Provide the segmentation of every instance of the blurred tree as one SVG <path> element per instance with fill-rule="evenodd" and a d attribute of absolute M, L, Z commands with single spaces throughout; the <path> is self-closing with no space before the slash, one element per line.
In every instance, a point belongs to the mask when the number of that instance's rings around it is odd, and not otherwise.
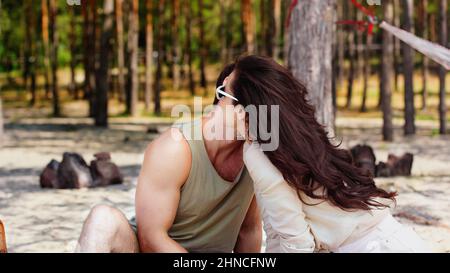
<path fill-rule="evenodd" d="M 220 9 L 220 32 L 219 30 L 220 36 L 221 48 L 220 52 L 221 58 L 221 62 L 224 64 L 228 62 L 228 56 L 229 54 L 227 34 L 228 30 L 227 31 L 228 23 L 228 16 L 229 0 L 221 0 L 219 1 Z M 188 40 L 191 38 L 187 38 Z M 187 12 L 186 15 L 187 17 Z"/>
<path fill-rule="evenodd" d="M 49 12 L 50 16 L 49 20 L 50 30 L 50 59 L 51 67 L 52 85 L 51 85 L 53 104 L 53 115 L 58 118 L 61 115 L 59 102 L 58 79 L 57 73 L 58 67 L 58 51 L 59 43 L 57 23 L 57 19 L 58 9 L 56 0 L 49 0 Z"/>
<path fill-rule="evenodd" d="M 422 55 L 422 67 L 421 71 L 422 75 L 422 93 L 421 91 L 422 99 L 422 110 L 426 110 L 428 91 L 427 92 L 428 87 L 428 83 L 429 73 L 428 69 L 429 65 L 429 59 L 424 55 Z M 427 40 L 429 39 L 429 35 L 428 18 L 429 20 L 428 11 L 428 0 L 422 0 L 420 5 L 419 8 L 419 16 L 421 24 L 422 32 L 422 38 Z"/>
<path fill-rule="evenodd" d="M 402 43 L 403 59 L 404 89 L 405 89 L 404 98 L 405 107 L 404 114 L 404 118 L 405 122 L 404 127 L 404 135 L 411 135 L 415 134 L 415 119 L 414 96 L 414 84 L 413 80 L 414 64 L 414 54 L 413 50 L 410 46 L 405 43 Z M 403 8 L 403 29 L 411 33 L 414 33 L 413 15 L 414 5 L 413 0 L 402 0 Z"/>
<path fill-rule="evenodd" d="M 115 5 L 116 32 L 117 50 L 117 54 L 118 76 L 118 89 L 119 101 L 122 102 L 124 101 L 125 93 L 125 74 L 124 70 L 125 70 L 124 43 L 124 39 L 123 16 L 123 0 L 116 0 Z"/>
<path fill-rule="evenodd" d="M 273 14 L 272 14 L 274 22 L 273 44 L 273 55 L 275 59 L 279 59 L 280 58 L 281 48 L 280 43 L 281 39 L 280 39 L 282 30 L 282 26 L 281 5 L 281 0 L 272 0 L 273 2 Z"/>
<path fill-rule="evenodd" d="M 347 97 L 346 108 L 350 110 L 352 102 L 354 85 L 355 71 L 355 54 L 356 50 L 355 45 L 355 29 L 353 28 L 348 31 L 347 41 L 348 43 L 348 57 L 350 66 L 349 67 L 348 76 L 347 93 Z M 348 15 L 351 21 L 355 19 L 355 7 L 351 4 L 348 10 Z"/>
<path fill-rule="evenodd" d="M 383 122 L 383 129 L 382 127 L 383 139 L 385 141 L 393 141 L 392 107 L 391 103 L 392 91 L 392 79 L 393 69 L 392 65 L 393 53 L 393 37 L 388 31 L 383 31 L 382 34 L 383 39 L 382 44 L 382 57 L 381 80 L 381 88 L 382 100 Z M 393 13 L 393 2 L 387 2 L 382 5 L 383 7 L 383 17 L 386 22 L 392 24 L 394 14 Z"/>
<path fill-rule="evenodd" d="M 264 36 L 266 52 L 267 56 L 272 57 L 274 56 L 274 46 L 276 41 L 275 35 L 275 31 L 274 4 L 274 0 L 269 0 L 267 6 L 265 10 L 267 17 L 266 25 L 264 29 L 265 37 Z"/>
<path fill-rule="evenodd" d="M 394 53 L 393 57 L 394 69 L 395 76 L 394 77 L 394 91 L 399 91 L 399 84 L 398 86 L 399 79 L 401 72 L 401 68 L 400 70 L 402 57 L 401 50 L 401 41 L 395 37 L 394 38 Z M 402 9 L 402 6 L 400 2 L 402 0 L 394 0 L 393 3 L 394 15 L 393 20 L 394 24 L 396 27 L 401 28 Z"/>
<path fill-rule="evenodd" d="M 288 65 L 295 77 L 305 84 L 308 90 L 308 99 L 316 109 L 316 117 L 318 122 L 326 126 L 327 130 L 330 135 L 334 135 L 334 114 L 332 102 L 332 43 L 335 20 L 335 0 L 315 0 L 313 1 L 304 1 L 296 5 L 292 12 L 289 31 L 290 35 L 289 61 Z M 315 18 L 324 18 L 324 20 L 318 20 Z"/>
<path fill-rule="evenodd" d="M 145 89 L 145 109 L 149 112 L 152 98 L 152 94 L 153 90 L 152 91 L 153 77 L 153 0 L 146 0 L 146 66 Z"/>
<path fill-rule="evenodd" d="M 243 25 L 245 40 L 246 47 L 246 51 L 250 54 L 254 54 L 256 53 L 255 26 L 255 20 L 252 7 L 252 0 L 241 0 L 241 18 Z"/>
<path fill-rule="evenodd" d="M 439 130 L 440 134 L 444 135 L 447 133 L 446 116 L 446 112 L 447 108 L 446 103 L 446 79 L 447 71 L 443 66 L 439 66 L 439 80 L 440 84 L 439 99 L 439 114 L 440 128 Z M 440 29 L 439 34 L 440 40 L 440 44 L 445 47 L 449 47 L 448 36 L 448 26 L 447 22 L 448 18 L 448 0 L 439 0 L 439 19 Z"/>
<path fill-rule="evenodd" d="M 260 47 L 257 50 L 258 54 L 266 56 L 268 55 L 267 49 L 266 32 L 267 34 L 268 20 L 267 16 L 268 14 L 267 9 L 267 5 L 270 0 L 265 0 L 267 1 L 260 1 L 259 4 L 259 16 L 260 14 L 258 21 L 259 27 L 259 32 L 260 32 L 254 39 L 261 42 L 256 44 Z M 255 30 L 257 30 L 258 28 L 256 24 L 255 25 Z"/>
<path fill-rule="evenodd" d="M 96 72 L 96 92 L 95 123 L 96 126 L 107 127 L 108 123 L 108 100 L 109 78 L 108 70 L 109 66 L 109 60 L 112 52 L 111 48 L 112 48 L 111 42 L 113 35 L 114 9 L 114 0 L 104 0 L 103 13 L 103 23 L 100 40 L 100 51 L 99 66 Z"/>
<path fill-rule="evenodd" d="M 363 35 L 366 34 L 362 31 L 356 31 L 356 40 L 355 51 L 357 56 L 356 67 L 356 77 L 359 81 L 360 80 L 363 74 L 364 59 L 363 48 L 364 48 Z M 364 14 L 361 12 L 356 11 L 357 16 L 356 17 L 358 21 L 364 21 Z"/>
<path fill-rule="evenodd" d="M 83 94 L 84 92 L 83 97 L 84 99 L 88 99 L 90 91 L 89 80 L 88 82 L 89 72 L 89 37 L 89 19 L 88 0 L 82 0 L 81 4 L 82 10 L 81 10 L 83 21 L 83 30 L 82 34 L 83 38 L 83 67 L 84 73 Z"/>
<path fill-rule="evenodd" d="M 366 38 L 366 45 L 364 49 L 364 65 L 363 82 L 362 101 L 360 111 L 363 112 L 367 112 L 367 97 L 369 84 L 369 80 L 371 75 L 371 50 L 373 38 L 373 35 L 367 35 Z"/>
<path fill-rule="evenodd" d="M 45 84 L 45 96 L 48 100 L 50 93 L 50 81 L 49 76 L 50 58 L 49 37 L 48 28 L 49 30 L 48 23 L 48 0 L 41 0 L 41 10 L 42 14 L 41 19 L 42 37 L 44 52 L 44 60 L 43 69 Z"/>
<path fill-rule="evenodd" d="M 155 79 L 154 84 L 154 111 L 157 116 L 161 113 L 161 103 L 160 99 L 161 85 L 162 70 L 163 46 L 163 41 L 164 19 L 162 15 L 164 11 L 165 5 L 165 0 L 159 0 L 158 7 L 158 21 L 156 38 L 157 44 L 157 66 Z"/>
<path fill-rule="evenodd" d="M 95 77 L 96 55 L 96 43 L 95 45 L 96 37 L 97 11 L 96 7 L 97 3 L 96 0 L 84 0 L 82 5 L 82 9 L 84 21 L 84 31 L 83 35 L 84 45 L 84 66 L 85 74 L 84 93 L 84 98 L 88 100 L 89 104 L 89 116 L 94 118 L 95 114 L 95 96 L 96 84 Z"/>
<path fill-rule="evenodd" d="M 25 35 L 25 67 L 24 84 L 25 88 L 28 88 L 27 83 L 30 77 L 30 84 L 29 88 L 31 96 L 30 103 L 29 101 L 30 106 L 34 106 L 36 102 L 36 45 L 35 32 L 34 30 L 36 25 L 35 22 L 35 18 L 33 2 L 32 0 L 26 0 L 24 7 L 25 7 L 25 28 L 26 26 Z"/>
<path fill-rule="evenodd" d="M 284 24 L 283 33 L 283 62 L 285 66 L 288 66 L 289 60 L 289 51 L 290 43 L 289 39 L 290 37 L 290 33 L 287 26 L 288 22 L 285 23 L 287 24 Z M 284 14 L 283 18 L 284 18 L 283 22 L 287 21 L 287 16 L 290 4 L 290 1 L 288 0 L 283 0 L 283 10 L 286 11 L 282 14 Z"/>
<path fill-rule="evenodd" d="M 274 46 L 275 19 L 274 18 L 274 0 L 267 0 L 265 1 L 260 1 L 260 28 L 259 26 L 260 32 L 260 43 L 257 43 L 260 45 L 259 54 L 271 57 L 273 56 Z"/>
<path fill-rule="evenodd" d="M 129 60 L 128 67 L 127 93 L 126 106 L 126 113 L 133 116 L 137 116 L 138 92 L 139 85 L 138 68 L 138 56 L 139 48 L 138 44 L 139 26 L 139 0 L 131 0 L 131 9 L 129 13 L 128 45 L 128 56 Z"/>
<path fill-rule="evenodd" d="M 32 4 L 30 0 L 25 0 L 25 2 L 23 6 L 24 10 L 23 14 L 24 24 L 23 24 L 25 36 L 24 38 L 23 49 L 23 62 L 22 60 L 23 66 L 22 65 L 23 70 L 22 73 L 23 83 L 23 87 L 26 91 L 28 87 L 28 81 L 30 74 L 30 61 L 29 63 L 31 52 L 30 47 L 31 35 L 30 22 L 29 17 L 31 9 L 31 4 Z"/>
<path fill-rule="evenodd" d="M 192 96 L 196 95 L 195 94 L 195 82 L 193 74 L 192 61 L 193 63 L 192 42 L 191 32 L 192 26 L 192 14 L 191 1 L 184 1 L 184 11 L 186 19 L 185 25 L 186 29 L 186 45 L 185 52 L 187 61 L 188 69 L 188 73 L 189 89 Z"/>
<path fill-rule="evenodd" d="M 207 81 L 206 79 L 205 64 L 207 56 L 207 51 L 205 43 L 205 28 L 204 24 L 205 24 L 203 16 L 204 5 L 203 4 L 203 0 L 198 0 L 198 18 L 199 32 L 200 36 L 199 39 L 200 57 L 199 55 L 200 61 L 200 86 L 204 89 L 204 93 L 206 93 Z"/>
<path fill-rule="evenodd" d="M 173 63 L 172 68 L 173 82 L 172 80 L 174 90 L 178 90 L 180 85 L 180 69 L 181 51 L 179 43 L 179 38 L 180 34 L 179 29 L 179 19 L 180 7 L 179 0 L 172 0 L 171 28 L 172 34 L 172 54 L 171 58 Z"/>
<path fill-rule="evenodd" d="M 71 92 L 72 96 L 74 99 L 78 99 L 78 92 L 76 84 L 76 74 L 75 70 L 76 66 L 76 27 L 77 23 L 76 20 L 76 10 L 75 6 L 71 6 L 73 7 L 69 7 L 70 22 L 69 27 L 69 36 L 70 58 L 71 56 L 70 63 L 70 78 L 69 91 Z"/>
<path fill-rule="evenodd" d="M 343 85 L 343 81 L 345 69 L 345 31 L 343 27 L 338 27 L 337 30 L 337 37 L 336 35 L 337 41 L 337 61 L 336 59 L 337 64 L 336 87 L 340 89 Z M 348 11 L 347 6 L 348 6 L 347 1 L 339 3 L 338 2 L 337 8 L 337 12 L 338 20 L 343 20 L 348 18 L 344 16 L 344 7 L 346 12 Z"/>

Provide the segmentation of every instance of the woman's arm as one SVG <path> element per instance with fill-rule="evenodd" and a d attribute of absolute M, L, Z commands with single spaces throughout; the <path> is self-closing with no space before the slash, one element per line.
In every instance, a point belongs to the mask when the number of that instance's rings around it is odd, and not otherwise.
<path fill-rule="evenodd" d="M 279 252 L 313 252 L 315 248 L 315 242 L 308 223 L 305 219 L 305 215 L 302 209 L 302 203 L 299 199 L 296 191 L 287 184 L 279 170 L 273 165 L 260 148 L 259 144 L 254 143 L 250 144 L 246 143 L 244 149 L 244 162 L 254 182 L 255 193 L 265 221 L 269 222 L 265 227 L 273 229 L 265 232 L 270 233 L 275 232 L 278 236 L 280 245 Z M 267 242 L 268 245 L 272 243 Z"/>

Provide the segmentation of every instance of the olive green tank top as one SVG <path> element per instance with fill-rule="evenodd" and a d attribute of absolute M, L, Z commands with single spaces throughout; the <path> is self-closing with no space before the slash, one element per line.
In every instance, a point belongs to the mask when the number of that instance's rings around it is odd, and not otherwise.
<path fill-rule="evenodd" d="M 174 127 L 179 128 L 189 145 L 192 156 L 192 163 L 189 176 L 181 189 L 181 194 L 179 204 L 174 222 L 169 231 L 169 236 L 190 252 L 232 252 L 236 243 L 241 226 L 248 210 L 254 193 L 251 178 L 245 166 L 234 182 L 229 182 L 220 177 L 210 160 L 207 153 L 201 132 L 202 128 L 200 118 L 192 122 L 174 125 Z"/>

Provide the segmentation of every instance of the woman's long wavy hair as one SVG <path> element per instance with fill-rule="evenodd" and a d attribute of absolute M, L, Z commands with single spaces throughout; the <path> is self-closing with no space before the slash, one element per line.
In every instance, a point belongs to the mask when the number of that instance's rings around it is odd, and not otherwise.
<path fill-rule="evenodd" d="M 314 199 L 326 200 L 344 210 L 368 210 L 387 207 L 386 202 L 380 202 L 379 198 L 395 200 L 396 193 L 389 193 L 377 187 L 369 171 L 356 167 L 350 152 L 331 143 L 324 126 L 318 123 L 315 118 L 315 109 L 307 100 L 307 89 L 288 70 L 269 58 L 257 56 L 246 56 L 238 59 L 234 65 L 234 78 L 230 86 L 242 106 L 255 105 L 257 109 L 261 105 L 279 105 L 279 146 L 277 150 L 270 152 L 265 152 L 269 159 L 280 171 L 288 183 L 296 189 L 301 200 L 300 191 Z M 267 117 L 270 122 L 270 110 Z M 259 142 L 265 142 L 258 137 Z"/>

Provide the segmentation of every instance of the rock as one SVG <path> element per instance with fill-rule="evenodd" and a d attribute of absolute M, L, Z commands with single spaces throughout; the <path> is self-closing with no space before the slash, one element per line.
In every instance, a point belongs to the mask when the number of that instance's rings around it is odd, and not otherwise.
<path fill-rule="evenodd" d="M 356 166 L 369 171 L 374 176 L 376 172 L 375 170 L 376 166 L 376 158 L 373 150 L 371 146 L 365 145 L 358 145 L 351 148 L 351 153 L 353 157 L 354 162 Z"/>
<path fill-rule="evenodd" d="M 92 176 L 94 180 L 94 186 L 106 186 L 115 184 L 119 184 L 123 183 L 123 177 L 118 167 L 115 163 L 111 162 L 111 158 L 110 153 L 104 152 L 102 153 L 94 154 L 95 160 L 91 161 L 90 168 Z"/>
<path fill-rule="evenodd" d="M 377 165 L 376 170 L 377 177 L 381 177 L 404 176 L 410 176 L 414 157 L 412 153 L 405 153 L 403 156 L 399 157 L 389 153 L 387 162 L 381 162 Z"/>
<path fill-rule="evenodd" d="M 76 153 L 71 153 L 65 152 L 63 155 L 63 159 L 59 166 L 57 174 L 58 174 L 58 188 L 63 189 L 69 189 L 89 187 L 93 185 L 93 180 L 91 174 L 90 168 L 82 157 L 82 156 Z"/>
<path fill-rule="evenodd" d="M 42 172 L 40 176 L 40 186 L 43 188 L 56 188 L 58 185 L 58 178 L 57 173 L 59 166 L 59 162 L 53 159 L 47 164 L 47 165 Z"/>

